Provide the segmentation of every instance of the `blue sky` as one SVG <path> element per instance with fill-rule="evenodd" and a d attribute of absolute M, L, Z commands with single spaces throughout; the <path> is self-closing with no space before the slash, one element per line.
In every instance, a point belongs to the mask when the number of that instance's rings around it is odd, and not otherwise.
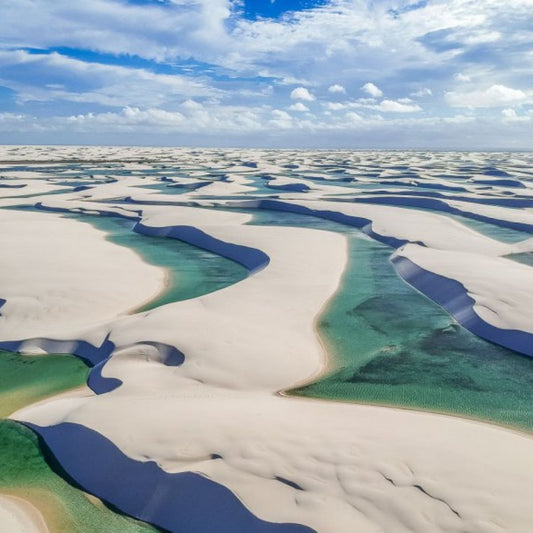
<path fill-rule="evenodd" d="M 533 149 L 533 0 L 92 0 L 86 3 L 69 0 L 2 0 L 0 23 L 0 143 L 134 144 L 283 147 L 356 148 Z"/>

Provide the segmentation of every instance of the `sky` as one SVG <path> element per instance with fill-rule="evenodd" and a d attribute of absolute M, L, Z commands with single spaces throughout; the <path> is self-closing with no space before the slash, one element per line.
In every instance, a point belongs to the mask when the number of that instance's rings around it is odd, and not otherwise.
<path fill-rule="evenodd" d="M 533 150 L 533 0 L 94 0 L 83 2 L 68 0 L 0 0 L 0 144 L 96 144 L 295 148 L 490 149 Z"/>

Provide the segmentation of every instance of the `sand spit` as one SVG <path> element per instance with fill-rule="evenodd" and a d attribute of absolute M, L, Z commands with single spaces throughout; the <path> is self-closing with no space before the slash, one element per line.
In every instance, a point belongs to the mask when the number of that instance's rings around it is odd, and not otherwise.
<path fill-rule="evenodd" d="M 0 533 L 49 533 L 49 530 L 40 512 L 29 502 L 21 498 L 4 494 L 0 494 Z"/>

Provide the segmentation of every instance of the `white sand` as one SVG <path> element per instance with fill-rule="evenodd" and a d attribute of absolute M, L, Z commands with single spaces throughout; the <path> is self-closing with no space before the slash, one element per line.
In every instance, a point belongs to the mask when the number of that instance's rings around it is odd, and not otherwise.
<path fill-rule="evenodd" d="M 111 338 L 120 348 L 104 370 L 104 376 L 121 378 L 125 385 L 101 397 L 61 399 L 19 412 L 15 417 L 45 425 L 66 421 L 79 423 L 103 433 L 131 457 L 140 460 L 152 459 L 169 471 L 191 470 L 203 473 L 233 489 L 252 511 L 264 519 L 297 521 L 330 533 L 378 531 L 499 531 L 528 531 L 533 515 L 527 496 L 533 473 L 528 467 L 533 440 L 498 428 L 441 416 L 378 408 L 274 397 L 270 392 L 304 378 L 320 366 L 320 347 L 311 330 L 312 318 L 337 284 L 345 257 L 342 237 L 314 230 L 241 226 L 233 213 L 214 213 L 218 223 L 209 226 L 211 211 L 179 209 L 150 208 L 162 212 L 147 219 L 153 224 L 181 223 L 181 217 L 219 238 L 246 245 L 254 244 L 268 253 L 272 261 L 266 269 L 234 286 L 192 301 L 170 304 L 138 317 L 125 318 L 111 326 Z M 182 367 L 164 367 L 154 347 L 132 344 L 148 339 L 175 345 L 187 355 Z M 302 491 L 275 480 L 277 476 L 298 484 Z M 211 461 L 211 454 L 221 455 L 222 459 Z"/>
<path fill-rule="evenodd" d="M 336 212 L 355 217 L 365 218 L 371 220 L 371 229 L 379 235 L 412 242 L 420 242 L 428 247 L 437 249 L 470 252 L 476 252 L 488 255 L 502 255 L 510 252 L 511 245 L 489 238 L 446 216 L 423 211 L 398 207 L 367 204 L 354 204 L 323 201 L 311 201 L 293 200 L 286 203 L 302 206 L 322 212 Z"/>
<path fill-rule="evenodd" d="M 513 329 L 533 333 L 533 291 L 527 289 L 533 287 L 533 267 L 504 258 L 485 256 L 473 253 L 437 250 L 409 243 L 396 254 L 407 258 L 420 267 L 445 277 L 459 281 L 475 301 L 474 310 L 485 322 L 502 329 Z"/>
<path fill-rule="evenodd" d="M 113 441 L 125 454 L 140 461 L 153 460 L 168 472 L 191 471 L 202 473 L 232 489 L 251 511 L 266 520 L 302 522 L 324 533 L 530 532 L 533 516 L 529 490 L 533 484 L 533 438 L 504 429 L 444 416 L 367 406 L 281 397 L 273 393 L 306 379 L 323 368 L 325 355 L 313 328 L 314 320 L 338 285 L 347 258 L 344 237 L 327 232 L 305 229 L 245 226 L 247 215 L 183 207 L 143 206 L 143 223 L 155 227 L 189 224 L 222 241 L 258 248 L 270 256 L 269 266 L 235 285 L 197 299 L 170 304 L 140 315 L 116 318 L 117 313 L 127 308 L 123 301 L 110 311 L 108 320 L 94 325 L 90 309 L 79 313 L 79 323 L 62 313 L 56 316 L 82 339 L 100 338 L 109 333 L 117 348 L 102 375 L 120 379 L 124 385 L 102 396 L 65 395 L 19 411 L 13 418 L 45 425 L 69 421 L 92 428 Z M 437 215 L 390 207 L 310 202 L 314 205 L 370 218 L 374 230 L 387 236 L 424 242 L 429 248 L 414 257 L 420 247 L 410 245 L 403 251 L 428 266 L 443 267 L 454 254 L 474 254 L 475 265 L 452 273 L 459 278 L 483 260 L 502 266 L 476 288 L 476 297 L 507 275 L 510 261 L 497 258 L 512 249 Z M 67 282 L 65 305 L 79 306 L 78 291 L 90 283 L 51 261 L 30 262 L 22 274 L 10 263 L 10 303 L 26 286 L 21 279 L 51 279 L 59 267 Z M 108 253 L 119 253 L 111 244 L 103 245 L 99 232 L 74 229 L 74 223 L 54 216 L 54 231 L 90 242 L 91 265 L 110 264 Z M 186 355 L 183 366 L 165 367 L 156 348 L 142 341 L 163 342 L 176 347 Z M 127 195 L 133 179 L 111 187 L 99 186 L 94 193 L 85 191 L 85 200 Z M 494 291 L 499 319 L 516 320 L 513 316 L 525 300 L 513 296 L 509 313 L 503 312 L 503 292 Z M 114 291 L 117 281 L 113 274 L 99 275 L 95 290 Z M 130 257 L 127 264 L 137 264 L 128 287 L 144 286 L 146 272 Z M 20 239 L 3 239 L 6 255 L 23 254 Z M 234 182 L 216 187 L 216 195 L 235 191 L 247 184 Z M 38 323 L 19 314 L 16 326 L 29 331 Z M 38 322 L 43 331 L 54 331 L 54 325 L 41 313 Z M 116 149 L 119 155 L 139 156 L 146 149 Z M 97 157 L 110 152 L 97 148 L 83 150 L 85 156 Z M 56 155 L 67 158 L 68 149 L 62 149 Z M 282 478 L 298 485 L 300 490 L 282 482 Z M 32 285 L 30 295 L 45 283 Z M 26 222 L 34 229 L 37 219 Z M 38 247 L 38 237 L 29 243 Z M 105 204 L 93 203 L 96 210 Z"/>
<path fill-rule="evenodd" d="M 372 231 L 380 235 L 410 242 L 399 253 L 424 269 L 458 281 L 463 284 L 476 303 L 474 307 L 478 315 L 484 320 L 495 327 L 533 332 L 533 292 L 525 289 L 533 286 L 533 267 L 500 257 L 513 253 L 533 251 L 533 238 L 512 244 L 494 240 L 442 215 L 395 207 L 363 204 L 342 204 L 338 202 L 293 200 L 286 203 L 307 207 L 322 212 L 330 211 L 369 219 Z M 512 210 L 500 208 L 504 212 Z"/>
<path fill-rule="evenodd" d="M 49 531 L 43 518 L 39 511 L 30 503 L 22 498 L 0 494 L 0 533 L 48 533 Z"/>
<path fill-rule="evenodd" d="M 105 239 L 105 234 L 88 224 L 64 218 L 54 213 L 0 211 L 0 297 L 7 301 L 0 309 L 0 340 L 18 340 L 35 337 L 70 338 L 78 328 L 111 319 L 134 308 L 155 295 L 162 289 L 165 275 L 162 269 L 148 265 L 137 255 L 129 249 L 115 245 Z"/>

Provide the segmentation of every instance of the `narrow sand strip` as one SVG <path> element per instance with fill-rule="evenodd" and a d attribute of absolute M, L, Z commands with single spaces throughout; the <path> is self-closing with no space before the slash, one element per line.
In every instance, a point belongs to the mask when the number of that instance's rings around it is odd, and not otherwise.
<path fill-rule="evenodd" d="M 4 494 L 0 494 L 0 533 L 49 533 L 49 530 L 40 512 L 29 502 L 19 497 Z"/>

